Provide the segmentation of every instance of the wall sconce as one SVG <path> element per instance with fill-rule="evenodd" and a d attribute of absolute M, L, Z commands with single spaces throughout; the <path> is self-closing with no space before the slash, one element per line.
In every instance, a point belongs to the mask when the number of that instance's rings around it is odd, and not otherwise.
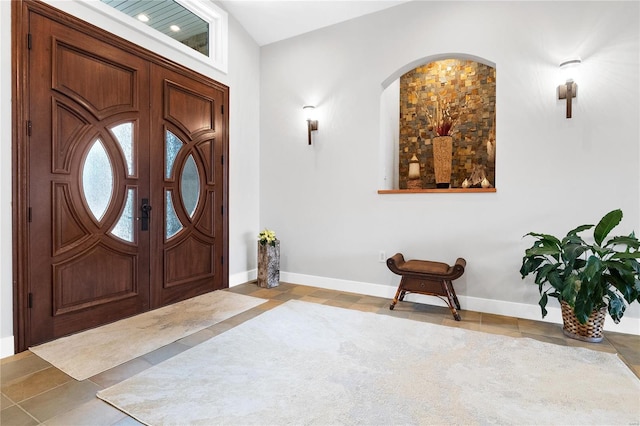
<path fill-rule="evenodd" d="M 571 74 L 567 71 L 580 65 L 581 61 L 581 58 L 573 58 L 575 59 L 566 60 L 560 64 L 560 69 L 566 73 L 566 83 L 558 86 L 558 99 L 566 99 L 566 118 L 572 118 L 572 98 L 575 98 L 577 95 L 577 84 L 573 80 Z"/>
<path fill-rule="evenodd" d="M 315 117 L 315 107 L 311 105 L 305 105 L 303 109 L 308 126 L 308 144 L 311 145 L 311 131 L 318 131 L 318 121 Z"/>

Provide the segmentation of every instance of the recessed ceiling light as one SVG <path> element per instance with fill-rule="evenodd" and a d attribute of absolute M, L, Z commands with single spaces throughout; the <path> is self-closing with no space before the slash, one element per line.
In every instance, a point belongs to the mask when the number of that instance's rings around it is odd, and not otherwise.
<path fill-rule="evenodd" d="M 173 32 L 177 32 L 180 31 L 180 27 L 176 25 L 171 25 L 170 28 Z"/>
<path fill-rule="evenodd" d="M 149 21 L 149 17 L 148 16 L 143 14 L 139 14 L 137 17 L 138 20 L 142 22 L 147 22 Z"/>

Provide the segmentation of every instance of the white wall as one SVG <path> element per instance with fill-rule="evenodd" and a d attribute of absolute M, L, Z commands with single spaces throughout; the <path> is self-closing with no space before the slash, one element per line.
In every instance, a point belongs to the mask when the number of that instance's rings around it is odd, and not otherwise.
<path fill-rule="evenodd" d="M 406 257 L 454 262 L 459 255 L 467 260 L 467 271 L 454 285 L 467 308 L 540 319 L 537 290 L 531 281 L 523 282 L 518 273 L 523 252 L 531 243 L 521 238 L 529 230 L 561 234 L 579 224 L 597 222 L 602 215 L 617 207 L 626 214 L 617 232 L 640 231 L 639 188 L 639 4 L 635 2 L 410 2 L 388 10 L 266 46 L 261 49 L 260 226 L 275 229 L 281 241 L 283 279 L 353 291 L 392 294 L 399 280 L 378 259 L 381 250 L 388 256 L 401 251 Z M 497 127 L 496 172 L 497 194 L 439 194 L 377 195 L 380 179 L 380 101 L 383 84 L 407 63 L 442 53 L 475 55 L 497 64 Z M 565 119 L 565 102 L 556 100 L 559 62 L 574 54 L 584 59 L 576 80 L 579 87 L 572 120 Z M 313 146 L 308 146 L 301 106 L 315 103 L 320 125 Z M 609 318 L 607 327 L 640 334 L 640 307 L 635 303 L 617 329 Z M 557 309 L 550 318 L 559 321 Z"/>
<path fill-rule="evenodd" d="M 157 40 L 141 35 L 118 22 L 98 13 L 80 2 L 75 1 L 46 1 L 58 8 L 181 63 L 230 87 L 229 125 L 230 141 L 230 178 L 229 209 L 230 227 L 229 238 L 230 250 L 229 269 L 231 285 L 247 281 L 251 270 L 255 268 L 255 242 L 259 229 L 258 179 L 259 159 L 259 132 L 256 118 L 259 114 L 259 47 L 239 24 L 230 15 L 229 20 L 229 67 L 226 75 L 185 54 L 181 55 L 169 49 Z M 0 74 L 0 133 L 1 137 L 0 150 L 0 233 L 0 322 L 0 357 L 13 354 L 13 333 L 11 239 L 11 113 L 10 2 L 0 1 L 0 35 L 1 39 L 0 52 L 1 61 Z"/>

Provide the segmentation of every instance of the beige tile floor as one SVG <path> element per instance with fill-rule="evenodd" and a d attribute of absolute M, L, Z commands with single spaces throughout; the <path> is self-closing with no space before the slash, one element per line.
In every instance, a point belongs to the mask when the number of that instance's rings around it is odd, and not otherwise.
<path fill-rule="evenodd" d="M 1 408 L 0 424 L 4 426 L 21 425 L 139 425 L 136 421 L 95 397 L 97 391 L 115 384 L 256 316 L 290 299 L 295 299 L 422 321 L 454 327 L 458 327 L 516 337 L 527 337 L 559 345 L 580 346 L 618 354 L 634 373 L 640 377 L 640 336 L 606 332 L 604 341 L 596 344 L 585 343 L 564 337 L 561 326 L 542 322 L 461 310 L 462 322 L 454 321 L 447 308 L 408 302 L 400 302 L 392 312 L 388 308 L 390 300 L 363 295 L 284 283 L 272 289 L 258 288 L 255 283 L 248 283 L 226 290 L 233 292 L 269 299 L 269 302 L 119 366 L 83 381 L 76 381 L 47 362 L 28 351 L 0 360 Z"/>

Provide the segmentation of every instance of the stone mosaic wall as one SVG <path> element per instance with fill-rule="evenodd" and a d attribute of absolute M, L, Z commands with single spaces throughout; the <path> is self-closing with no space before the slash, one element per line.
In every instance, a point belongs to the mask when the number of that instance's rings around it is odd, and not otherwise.
<path fill-rule="evenodd" d="M 399 189 L 407 189 L 408 181 L 409 162 L 414 154 L 419 158 L 420 168 L 420 182 L 410 182 L 409 186 L 425 188 L 435 188 L 435 182 L 433 152 L 431 139 L 437 135 L 432 125 L 438 114 L 448 110 L 454 122 L 449 133 L 453 139 L 453 150 L 451 188 L 461 187 L 466 178 L 474 186 L 478 186 L 484 174 L 493 187 L 495 183 L 495 87 L 496 77 L 495 68 L 474 61 L 451 59 L 447 59 L 422 65 L 403 75 L 400 79 Z"/>

